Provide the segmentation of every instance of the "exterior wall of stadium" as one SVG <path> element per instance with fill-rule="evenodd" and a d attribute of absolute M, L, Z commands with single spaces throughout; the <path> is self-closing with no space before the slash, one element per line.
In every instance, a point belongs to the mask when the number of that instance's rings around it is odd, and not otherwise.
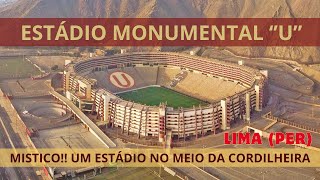
<path fill-rule="evenodd" d="M 250 120 L 250 116 L 253 111 L 260 111 L 267 101 L 267 78 L 257 70 L 247 67 L 229 63 L 223 63 L 220 61 L 182 54 L 170 53 L 133 53 L 131 54 L 122 54 L 95 59 L 88 60 L 79 62 L 68 68 L 64 73 L 64 86 L 66 97 L 73 101 L 82 111 L 96 112 L 99 117 L 103 120 L 109 122 L 112 127 L 120 127 L 123 133 L 135 133 L 139 138 L 145 136 L 152 136 L 159 137 L 159 141 L 163 141 L 166 134 L 172 134 L 173 137 L 185 138 L 189 136 L 201 136 L 210 132 L 215 133 L 219 130 L 225 130 L 230 128 L 231 123 L 237 119 Z M 83 77 L 88 73 L 110 69 L 133 66 L 133 65 L 156 66 L 175 66 L 201 72 L 209 76 L 221 78 L 238 83 L 246 87 L 246 90 L 223 99 L 219 102 L 213 103 L 207 106 L 190 108 L 182 108 L 174 109 L 163 104 L 157 107 L 153 106 L 147 106 L 123 100 L 106 89 L 101 89 L 95 88 L 96 81 Z"/>

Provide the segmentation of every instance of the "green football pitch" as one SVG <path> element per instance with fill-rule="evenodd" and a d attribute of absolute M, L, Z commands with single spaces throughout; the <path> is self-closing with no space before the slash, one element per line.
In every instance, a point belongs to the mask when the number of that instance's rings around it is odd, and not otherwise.
<path fill-rule="evenodd" d="M 207 104 L 206 103 L 198 99 L 185 95 L 169 89 L 162 87 L 147 87 L 145 88 L 131 91 L 117 94 L 117 95 L 125 100 L 131 101 L 142 104 L 145 104 L 149 106 L 157 106 L 162 102 L 166 102 L 169 107 L 177 108 L 180 107 L 188 108 L 194 106 L 192 105 L 198 106 L 199 104 L 203 105 Z"/>

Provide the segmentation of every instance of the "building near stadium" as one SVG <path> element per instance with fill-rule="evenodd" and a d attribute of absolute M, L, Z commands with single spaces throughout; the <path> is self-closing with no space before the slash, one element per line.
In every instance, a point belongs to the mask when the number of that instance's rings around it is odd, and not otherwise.
<path fill-rule="evenodd" d="M 121 128 L 122 133 L 135 134 L 140 138 L 149 136 L 158 137 L 160 142 L 173 138 L 186 138 L 192 136 L 199 137 L 207 134 L 229 129 L 236 120 L 250 121 L 251 114 L 255 111 L 261 111 L 267 100 L 267 73 L 238 64 L 233 64 L 191 55 L 163 52 L 141 52 L 139 53 L 126 53 L 86 60 L 73 64 L 69 64 L 64 73 L 64 86 L 65 96 L 84 112 L 95 114 L 103 121 L 107 122 L 109 126 Z"/>

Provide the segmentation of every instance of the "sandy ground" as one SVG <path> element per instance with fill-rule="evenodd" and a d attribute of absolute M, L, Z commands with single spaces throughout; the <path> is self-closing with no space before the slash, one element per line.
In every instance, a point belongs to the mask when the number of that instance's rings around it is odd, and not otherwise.
<path fill-rule="evenodd" d="M 47 71 L 51 71 L 51 67 L 58 64 L 59 70 L 63 70 L 65 62 L 65 60 L 69 60 L 73 61 L 77 58 L 73 57 L 67 56 L 32 56 L 28 58 L 34 63 L 41 67 L 43 70 Z"/>
<path fill-rule="evenodd" d="M 39 136 L 37 137 L 32 138 L 32 139 L 37 147 L 42 148 L 97 148 L 106 148 L 106 146 L 101 143 L 95 136 L 83 127 L 83 125 L 79 124 L 76 124 L 72 125 L 58 128 L 43 130 L 39 131 Z"/>
<path fill-rule="evenodd" d="M 37 80 L 33 80 L 30 78 L 26 78 L 24 79 L 20 79 L 6 80 L 1 82 L 0 84 L 0 88 L 5 92 L 13 96 L 20 97 L 29 97 L 42 96 L 49 95 L 49 92 L 50 88 L 45 84 L 46 79 Z"/>

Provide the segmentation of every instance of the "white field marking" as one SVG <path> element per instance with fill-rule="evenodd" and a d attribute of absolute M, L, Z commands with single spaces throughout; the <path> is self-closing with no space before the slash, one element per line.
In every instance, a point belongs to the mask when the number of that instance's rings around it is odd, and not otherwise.
<path fill-rule="evenodd" d="M 310 176 L 296 172 L 296 171 L 289 170 L 281 167 L 279 167 L 279 168 L 289 172 L 294 173 L 299 175 L 304 176 L 308 178 L 312 178 L 314 177 Z"/>
<path fill-rule="evenodd" d="M 220 172 L 227 175 L 228 176 L 230 176 L 236 179 L 240 179 L 240 180 L 242 179 L 231 174 L 220 169 L 216 167 L 209 167 L 215 169 Z"/>
<path fill-rule="evenodd" d="M 260 180 L 258 179 L 253 177 L 247 174 L 243 173 L 240 171 L 233 169 L 230 167 L 224 167 L 227 168 L 233 171 L 241 174 L 248 177 L 249 178 L 257 180 Z"/>
<path fill-rule="evenodd" d="M 196 168 L 208 175 L 213 178 L 217 180 L 221 180 L 220 179 L 209 173 L 203 170 L 197 166 L 191 163 L 190 164 L 192 165 Z"/>

